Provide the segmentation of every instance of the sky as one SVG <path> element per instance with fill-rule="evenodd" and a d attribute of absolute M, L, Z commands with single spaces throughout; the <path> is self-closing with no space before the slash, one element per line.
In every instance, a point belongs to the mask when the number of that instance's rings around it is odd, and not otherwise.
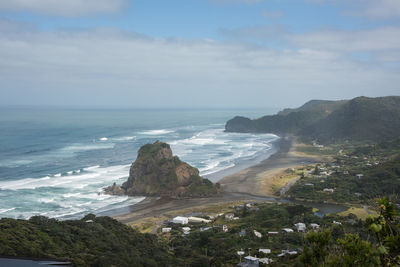
<path fill-rule="evenodd" d="M 77 106 L 152 108 L 239 108 L 296 107 L 311 99 L 348 99 L 359 96 L 374 96 L 400 95 L 400 0 L 150 0 L 0 0 L 0 105 Z"/>

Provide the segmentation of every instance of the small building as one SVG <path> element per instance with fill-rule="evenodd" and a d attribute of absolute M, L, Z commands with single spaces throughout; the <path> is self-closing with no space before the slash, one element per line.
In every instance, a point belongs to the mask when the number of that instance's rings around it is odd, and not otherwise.
<path fill-rule="evenodd" d="M 311 223 L 310 226 L 312 229 L 319 229 L 320 226 L 319 225 L 315 223 Z"/>
<path fill-rule="evenodd" d="M 255 230 L 253 230 L 255 236 L 259 238 L 262 238 L 262 234 L 259 232 Z"/>
<path fill-rule="evenodd" d="M 259 265 L 259 259 L 255 257 L 251 256 L 247 256 L 243 259 L 245 260 L 237 265 L 237 266 L 248 267 L 258 267 Z"/>
<path fill-rule="evenodd" d="M 356 174 L 356 176 L 359 180 L 360 179 L 365 175 L 361 174 Z"/>
<path fill-rule="evenodd" d="M 188 224 L 189 221 L 187 217 L 178 216 L 174 218 L 173 217 L 172 223 L 179 224 L 183 224 L 181 225 Z"/>
<path fill-rule="evenodd" d="M 182 227 L 183 234 L 186 235 L 190 234 L 190 232 L 191 228 L 189 227 Z"/>
<path fill-rule="evenodd" d="M 306 228 L 306 225 L 303 223 L 297 223 L 295 224 L 294 224 L 298 232 L 305 232 Z"/>
<path fill-rule="evenodd" d="M 241 218 L 237 217 L 233 217 L 233 220 L 239 220 Z"/>
<path fill-rule="evenodd" d="M 333 193 L 334 191 L 334 189 L 326 188 L 322 190 L 324 191 L 323 192 L 329 193 Z"/>
<path fill-rule="evenodd" d="M 333 221 L 333 224 L 338 225 L 342 225 L 342 223 L 341 222 Z"/>
<path fill-rule="evenodd" d="M 315 185 L 311 183 L 306 183 L 303 185 L 308 186 L 314 187 L 313 186 Z"/>
<path fill-rule="evenodd" d="M 268 264 L 267 265 L 273 262 L 273 260 L 268 258 L 259 258 L 259 262 L 264 264 Z"/>
<path fill-rule="evenodd" d="M 239 237 L 244 237 L 246 235 L 246 231 L 247 230 L 243 229 L 238 233 Z"/>
<path fill-rule="evenodd" d="M 162 233 L 166 233 L 171 232 L 172 228 L 168 227 L 164 228 L 162 228 Z"/>
<path fill-rule="evenodd" d="M 228 232 L 228 227 L 225 225 L 222 226 L 222 231 L 224 232 Z"/>
<path fill-rule="evenodd" d="M 211 221 L 212 220 L 203 219 L 205 218 L 193 217 L 189 217 L 188 220 L 191 223 L 210 223 Z"/>
<path fill-rule="evenodd" d="M 271 249 L 259 249 L 259 252 L 266 254 L 270 254 L 271 253 Z"/>
<path fill-rule="evenodd" d="M 201 227 L 200 230 L 200 232 L 203 232 L 208 230 L 212 228 L 213 227 Z"/>
<path fill-rule="evenodd" d="M 225 214 L 225 219 L 228 220 L 233 220 L 234 216 L 234 214 L 232 213 L 229 213 Z"/>
<path fill-rule="evenodd" d="M 95 221 L 91 220 L 87 220 L 84 222 L 89 223 L 93 223 Z"/>
<path fill-rule="evenodd" d="M 286 233 L 290 233 L 294 232 L 294 230 L 290 228 L 283 228 L 282 231 Z"/>
<path fill-rule="evenodd" d="M 275 231 L 270 231 L 269 230 L 268 235 L 278 235 L 279 233 Z"/>

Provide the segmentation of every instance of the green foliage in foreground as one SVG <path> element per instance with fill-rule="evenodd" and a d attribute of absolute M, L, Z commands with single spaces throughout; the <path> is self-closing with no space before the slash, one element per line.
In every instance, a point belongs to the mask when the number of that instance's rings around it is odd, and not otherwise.
<path fill-rule="evenodd" d="M 88 215 L 81 220 L 61 221 L 39 216 L 32 217 L 30 220 L 19 220 L 4 218 L 0 220 L 0 256 L 9 256 L 56 259 L 70 261 L 76 266 L 167 266 L 169 258 L 166 251 L 158 242 L 156 236 L 148 234 L 142 234 L 123 224 L 109 217 L 96 217 L 93 215 Z M 85 222 L 88 220 L 93 220 L 93 222 Z"/>
<path fill-rule="evenodd" d="M 375 237 L 375 242 L 365 241 L 359 235 L 353 234 L 346 234 L 344 238 L 338 238 L 335 242 L 329 230 L 318 232 L 309 232 L 306 236 L 306 245 L 300 258 L 300 262 L 305 266 L 357 266 L 361 267 L 374 266 L 400 266 L 400 225 L 399 214 L 395 210 L 395 206 L 386 197 L 378 200 L 380 212 L 379 216 L 370 216 L 367 220 L 365 226 Z"/>

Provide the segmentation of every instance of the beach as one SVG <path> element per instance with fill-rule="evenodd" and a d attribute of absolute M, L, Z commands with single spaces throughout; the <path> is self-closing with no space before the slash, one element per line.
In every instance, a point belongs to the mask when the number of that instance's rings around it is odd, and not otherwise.
<path fill-rule="evenodd" d="M 218 181 L 221 185 L 223 192 L 218 196 L 207 198 L 175 199 L 148 197 L 143 201 L 130 207 L 130 212 L 112 217 L 124 223 L 130 224 L 150 218 L 160 221 L 160 219 L 168 218 L 168 214 L 172 215 L 182 213 L 201 207 L 205 207 L 225 203 L 231 203 L 241 201 L 277 201 L 276 196 L 272 194 L 271 190 L 266 189 L 268 182 L 281 172 L 288 168 L 294 168 L 301 165 L 317 163 L 322 158 L 297 153 L 295 149 L 297 145 L 293 137 L 282 137 L 277 142 L 277 152 L 266 159 L 252 166 L 223 177 Z M 264 186 L 259 185 L 264 184 Z"/>

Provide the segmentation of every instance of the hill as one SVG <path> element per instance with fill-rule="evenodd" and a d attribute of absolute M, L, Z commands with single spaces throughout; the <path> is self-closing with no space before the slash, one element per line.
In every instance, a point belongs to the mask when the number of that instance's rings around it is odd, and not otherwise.
<path fill-rule="evenodd" d="M 56 259 L 72 262 L 74 266 L 169 266 L 170 262 L 169 254 L 163 245 L 159 243 L 155 235 L 143 234 L 109 217 L 95 217 L 92 213 L 79 220 L 60 221 L 41 216 L 35 216 L 28 220 L 19 220 L 4 218 L 0 220 L 0 256 Z"/>
<path fill-rule="evenodd" d="M 324 119 L 316 123 L 309 127 L 303 129 L 300 133 L 300 135 L 312 138 L 317 139 L 321 142 L 330 143 L 336 140 L 369 141 L 378 142 L 397 138 L 400 134 L 400 97 L 382 97 L 376 98 L 358 97 L 348 102 L 335 111 Z"/>
<path fill-rule="evenodd" d="M 277 114 L 273 115 L 264 116 L 260 118 L 252 120 L 244 117 L 236 117 L 226 123 L 225 128 L 227 132 L 248 132 L 263 133 L 286 134 L 296 134 L 304 128 L 314 123 L 327 116 L 344 104 L 347 101 L 335 101 L 311 100 L 299 108 L 293 109 L 285 109 Z"/>
<path fill-rule="evenodd" d="M 137 159 L 131 166 L 128 180 L 119 187 L 115 184 L 105 189 L 106 193 L 117 194 L 155 196 L 184 197 L 203 197 L 218 194 L 219 190 L 212 182 L 199 176 L 199 170 L 180 160 L 177 156 L 173 156 L 170 146 L 166 143 L 157 141 L 153 144 L 146 144 L 139 149 Z"/>
<path fill-rule="evenodd" d="M 400 128 L 400 97 L 395 96 L 374 98 L 358 97 L 348 101 L 331 101 L 313 100 L 296 109 L 286 109 L 275 115 L 267 116 L 252 120 L 242 117 L 235 117 L 227 122 L 225 128 L 227 132 L 275 133 L 279 135 L 294 134 L 309 140 L 316 140 L 322 143 L 333 143 L 347 140 L 352 141 L 362 141 L 379 142 L 390 139 L 394 139 L 399 136 Z"/>

